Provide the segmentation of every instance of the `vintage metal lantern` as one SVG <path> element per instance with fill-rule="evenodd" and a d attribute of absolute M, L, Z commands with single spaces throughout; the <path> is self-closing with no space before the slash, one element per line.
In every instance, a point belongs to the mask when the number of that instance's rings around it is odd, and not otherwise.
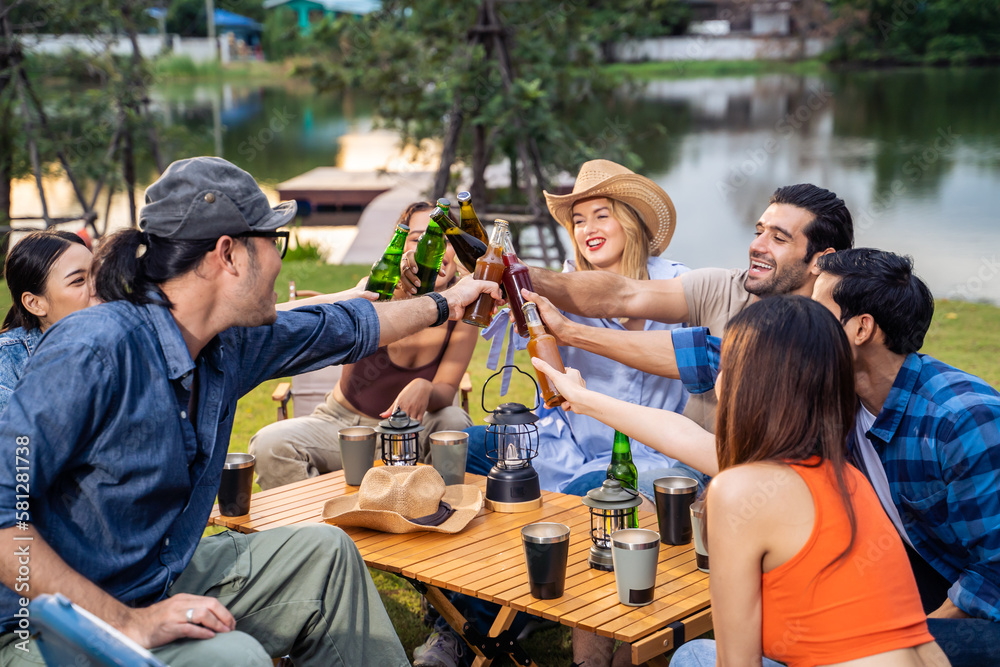
<path fill-rule="evenodd" d="M 591 534 L 592 544 L 588 560 L 591 568 L 609 571 L 614 571 L 611 548 L 611 535 L 619 530 L 637 527 L 635 516 L 635 508 L 641 504 L 642 500 L 637 492 L 621 485 L 618 480 L 611 478 L 605 480 L 600 488 L 592 489 L 582 501 L 589 509 L 591 521 Z"/>
<path fill-rule="evenodd" d="M 538 444 L 537 416 L 530 409 L 521 403 L 505 403 L 490 411 L 483 405 L 483 409 L 489 413 L 484 420 L 488 423 L 485 442 L 485 455 L 494 465 L 487 476 L 485 503 L 488 508 L 494 511 L 511 513 L 529 511 L 542 506 L 538 475 L 530 461 L 537 456 Z M 504 366 L 484 383 L 483 392 L 485 397 L 486 385 L 506 368 L 513 368 L 533 379 L 515 366 Z"/>
<path fill-rule="evenodd" d="M 380 434 L 381 452 L 381 459 L 385 465 L 394 466 L 415 466 L 418 458 L 418 433 L 423 430 L 423 426 L 411 418 L 398 406 L 389 418 L 381 421 L 374 429 Z"/>

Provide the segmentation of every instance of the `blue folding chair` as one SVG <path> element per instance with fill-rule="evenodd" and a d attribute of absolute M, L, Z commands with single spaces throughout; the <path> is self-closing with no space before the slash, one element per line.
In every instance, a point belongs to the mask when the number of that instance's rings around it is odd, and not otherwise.
<path fill-rule="evenodd" d="M 36 639 L 37 645 L 48 667 L 78 667 L 82 665 L 92 665 L 96 667 L 168 667 L 148 651 L 102 620 L 70 602 L 64 595 L 58 593 L 54 595 L 40 595 L 30 603 L 29 608 L 33 631 L 37 633 Z"/>

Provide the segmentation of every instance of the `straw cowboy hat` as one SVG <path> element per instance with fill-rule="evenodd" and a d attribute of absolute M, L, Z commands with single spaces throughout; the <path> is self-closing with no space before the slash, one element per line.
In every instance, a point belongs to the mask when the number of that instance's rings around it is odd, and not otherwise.
<path fill-rule="evenodd" d="M 600 197 L 604 197 L 620 201 L 630 206 L 638 213 L 650 232 L 652 238 L 649 250 L 651 256 L 659 256 L 670 243 L 676 224 L 676 212 L 673 202 L 664 190 L 651 180 L 611 161 L 600 159 L 586 162 L 581 167 L 571 195 L 553 195 L 543 191 L 550 212 L 555 219 L 572 233 L 573 228 L 572 215 L 573 206 L 581 200 Z"/>
<path fill-rule="evenodd" d="M 430 466 L 381 466 L 370 469 L 365 475 L 357 494 L 331 499 L 324 505 L 323 518 L 326 522 L 340 526 L 359 526 L 390 533 L 406 533 L 422 531 L 457 533 L 476 517 L 483 505 L 483 497 L 478 487 L 470 485 L 456 485 L 446 486 L 440 474 Z"/>

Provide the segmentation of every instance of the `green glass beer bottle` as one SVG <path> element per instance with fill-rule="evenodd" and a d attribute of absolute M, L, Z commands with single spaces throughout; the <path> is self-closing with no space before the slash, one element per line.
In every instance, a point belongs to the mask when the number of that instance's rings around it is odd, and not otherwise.
<path fill-rule="evenodd" d="M 442 214 L 439 207 L 432 211 L 428 226 L 424 233 L 419 237 L 415 254 L 415 260 L 417 264 L 416 278 L 421 282 L 417 289 L 417 295 L 427 294 L 434 290 L 438 272 L 441 266 L 446 248 L 446 241 L 440 225 L 434 219 Z"/>
<path fill-rule="evenodd" d="M 475 237 L 461 230 L 451 218 L 443 212 L 438 215 L 440 207 L 432 212 L 435 220 L 444 231 L 446 239 L 454 248 L 457 258 L 470 273 L 475 271 L 476 261 L 487 252 L 487 245 Z"/>
<path fill-rule="evenodd" d="M 447 198 L 439 198 L 436 203 L 437 207 L 441 209 L 446 216 L 449 213 L 451 204 Z"/>
<path fill-rule="evenodd" d="M 488 239 L 484 228 L 473 207 L 471 199 L 471 195 L 468 191 L 458 192 L 457 196 L 460 206 L 460 224 L 462 231 L 475 237 L 481 241 L 484 245 L 488 244 Z"/>
<path fill-rule="evenodd" d="M 632 459 L 630 440 L 626 435 L 616 430 L 614 439 L 611 462 L 607 470 L 607 477 L 618 480 L 624 486 L 637 492 L 638 473 Z M 634 528 L 638 527 L 637 521 L 638 517 L 636 509 L 632 509 L 629 521 L 629 527 Z"/>
<path fill-rule="evenodd" d="M 400 269 L 401 259 L 409 229 L 405 223 L 400 222 L 397 225 L 390 242 L 383 254 L 373 265 L 365 289 L 379 294 L 378 301 L 387 301 L 391 299 L 400 277 Z"/>

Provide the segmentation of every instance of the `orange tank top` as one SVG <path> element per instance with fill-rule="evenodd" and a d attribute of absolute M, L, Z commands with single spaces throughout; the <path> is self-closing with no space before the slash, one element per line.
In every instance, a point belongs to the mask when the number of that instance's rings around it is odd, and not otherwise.
<path fill-rule="evenodd" d="M 790 466 L 808 484 L 815 506 L 814 526 L 806 545 L 790 560 L 762 576 L 762 646 L 764 655 L 793 667 L 833 664 L 934 641 L 928 630 L 916 583 L 903 544 L 869 483 L 857 469 L 848 464 L 844 472 L 856 516 L 857 532 L 851 552 L 844 558 L 823 570 L 846 547 L 850 539 L 850 525 L 830 462 L 809 468 L 820 460 L 816 456 L 805 464 Z"/>

